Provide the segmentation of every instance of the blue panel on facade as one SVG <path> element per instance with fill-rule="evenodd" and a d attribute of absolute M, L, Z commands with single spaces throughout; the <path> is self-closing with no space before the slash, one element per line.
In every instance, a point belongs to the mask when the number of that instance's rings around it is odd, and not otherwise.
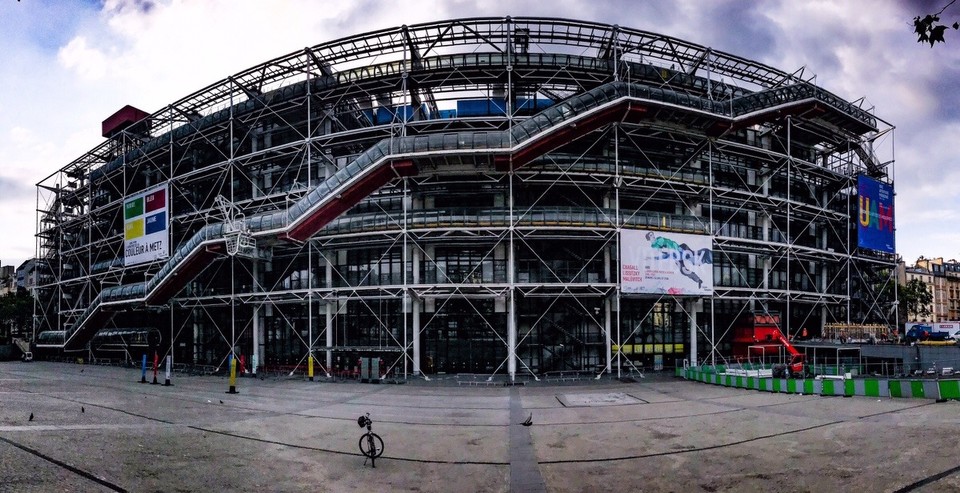
<path fill-rule="evenodd" d="M 401 118 L 406 121 L 411 121 L 414 113 L 413 107 L 409 105 L 404 105 L 406 106 L 393 107 L 382 106 L 376 109 L 376 124 L 389 124 L 395 120 L 399 121 Z"/>
<path fill-rule="evenodd" d="M 461 100 L 457 101 L 457 113 L 459 117 L 479 116 L 506 115 L 506 101 L 502 98 L 493 98 L 490 99 Z"/>
<path fill-rule="evenodd" d="M 145 234 L 149 235 L 150 234 L 160 232 L 166 229 L 166 212 L 161 212 L 147 217 L 146 218 Z"/>
<path fill-rule="evenodd" d="M 892 185 L 861 175 L 858 179 L 858 247 L 890 253 L 895 253 L 894 221 L 894 195 Z"/>

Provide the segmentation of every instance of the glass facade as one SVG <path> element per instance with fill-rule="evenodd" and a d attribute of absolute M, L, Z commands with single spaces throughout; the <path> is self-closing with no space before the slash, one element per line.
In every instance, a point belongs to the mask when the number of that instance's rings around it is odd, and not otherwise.
<path fill-rule="evenodd" d="M 623 45 L 618 58 L 582 50 L 600 38 L 580 38 L 567 21 L 470 19 L 416 26 L 413 47 L 386 33 L 366 39 L 367 49 L 346 39 L 317 46 L 197 92 L 122 132 L 49 178 L 38 189 L 41 217 L 37 244 L 47 282 L 39 287 L 37 334 L 46 333 L 53 351 L 82 349 L 98 330 L 157 330 L 178 362 L 220 366 L 230 353 L 246 355 L 264 369 L 300 368 L 311 354 L 326 374 L 354 373 L 359 357 L 378 357 L 393 375 L 472 373 L 537 376 L 563 372 L 603 373 L 673 365 L 729 354 L 729 329 L 744 311 L 779 311 L 787 332 L 850 319 L 883 324 L 893 303 L 862 272 L 893 262 L 889 254 L 858 249 L 853 235 L 857 175 L 865 172 L 887 181 L 885 169 L 860 151 L 885 129 L 872 115 L 822 89 L 766 66 L 671 38 L 674 55 L 693 65 L 709 57 L 712 70 L 673 71 L 676 62 L 638 31 L 589 24 Z M 621 231 L 642 230 L 704 235 L 712 239 L 713 295 L 623 294 L 620 290 Z M 124 267 L 122 246 L 122 199 L 162 183 L 169 188 L 171 256 L 153 263 Z M 512 32 L 536 26 L 541 35 L 536 52 L 513 52 Z M 256 246 L 235 257 L 226 246 L 230 238 L 247 240 Z M 461 34 L 437 39 L 429 34 L 439 26 Z M 737 78 L 737 87 L 716 84 L 716 77 Z M 577 56 L 562 53 L 578 45 Z"/>

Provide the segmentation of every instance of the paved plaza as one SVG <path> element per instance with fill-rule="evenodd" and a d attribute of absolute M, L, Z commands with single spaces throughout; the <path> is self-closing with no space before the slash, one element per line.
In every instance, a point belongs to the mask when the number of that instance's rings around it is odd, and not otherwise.
<path fill-rule="evenodd" d="M 228 379 L 214 376 L 175 376 L 172 386 L 141 384 L 139 370 L 76 364 L 0 362 L 0 492 L 95 491 L 441 491 L 676 491 L 960 491 L 960 454 L 956 445 L 960 427 L 960 403 L 902 399 L 848 398 L 777 394 L 719 387 L 654 374 L 633 382 L 607 380 L 508 387 L 458 386 L 451 381 L 417 381 L 402 385 L 315 381 L 292 377 L 238 380 L 238 394 L 227 394 Z M 357 416 L 369 412 L 386 450 L 373 469 L 359 453 Z M 532 415 L 532 426 L 519 425 Z"/>

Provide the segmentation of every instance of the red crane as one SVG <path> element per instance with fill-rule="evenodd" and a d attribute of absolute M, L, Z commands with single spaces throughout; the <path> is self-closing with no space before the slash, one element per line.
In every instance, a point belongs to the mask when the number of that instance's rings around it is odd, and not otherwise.
<path fill-rule="evenodd" d="M 780 317 L 778 312 L 756 312 L 742 317 L 734 327 L 733 354 L 736 358 L 749 361 L 753 357 L 758 356 L 762 357 L 768 354 L 779 354 L 783 347 L 790 356 L 790 361 L 785 365 L 774 366 L 774 376 L 797 377 L 804 376 L 804 355 L 793 346 L 780 330 Z"/>

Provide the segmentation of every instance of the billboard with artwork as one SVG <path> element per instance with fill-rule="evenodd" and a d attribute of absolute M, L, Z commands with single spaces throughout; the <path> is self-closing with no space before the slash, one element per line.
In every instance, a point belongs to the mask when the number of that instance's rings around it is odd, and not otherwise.
<path fill-rule="evenodd" d="M 168 212 L 167 189 L 165 185 L 127 198 L 124 202 L 123 212 L 124 222 L 124 266 L 129 266 L 164 258 L 169 257 Z"/>
<path fill-rule="evenodd" d="M 895 253 L 894 225 L 894 197 L 892 185 L 861 175 L 858 179 L 858 247 L 881 251 L 888 253 Z"/>
<path fill-rule="evenodd" d="M 713 288 L 712 236 L 659 231 L 637 230 L 622 230 L 621 235 L 620 262 L 621 274 L 621 289 L 622 293 L 663 294 L 685 296 L 712 295 Z"/>

